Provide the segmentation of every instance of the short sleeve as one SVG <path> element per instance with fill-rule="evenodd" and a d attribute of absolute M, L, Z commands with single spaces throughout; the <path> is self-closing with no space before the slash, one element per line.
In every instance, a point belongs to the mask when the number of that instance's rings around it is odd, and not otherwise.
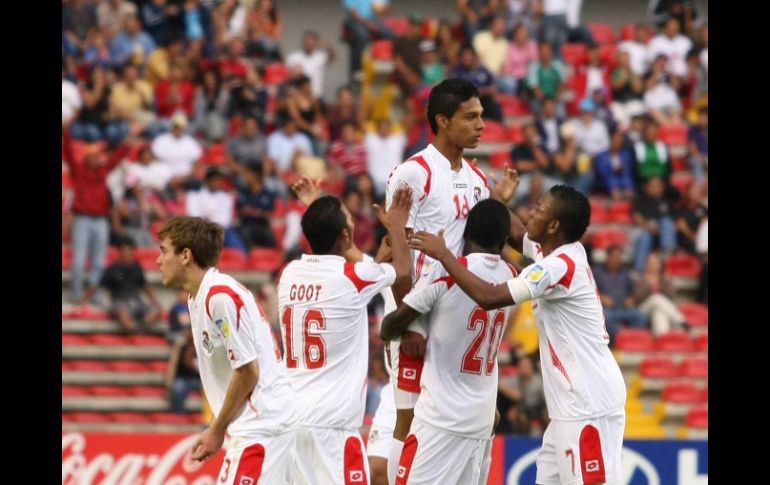
<path fill-rule="evenodd" d="M 258 350 L 255 333 L 256 325 L 264 322 L 251 322 L 244 320 L 249 318 L 241 306 L 237 305 L 235 298 L 226 293 L 216 293 L 208 300 L 208 308 L 211 319 L 224 340 L 230 365 L 234 370 L 258 358 Z"/>
<path fill-rule="evenodd" d="M 395 168 L 389 177 L 386 188 L 386 209 L 388 209 L 392 203 L 393 195 L 398 188 L 405 185 L 412 189 L 412 205 L 407 223 L 407 227 L 413 228 L 416 220 L 418 209 L 422 200 L 429 189 L 429 175 L 428 170 L 412 159 L 402 163 Z"/>

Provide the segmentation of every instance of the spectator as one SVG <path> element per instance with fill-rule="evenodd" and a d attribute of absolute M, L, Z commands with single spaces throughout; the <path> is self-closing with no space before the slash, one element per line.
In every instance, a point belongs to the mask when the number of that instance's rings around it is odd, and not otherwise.
<path fill-rule="evenodd" d="M 168 342 L 172 344 L 185 340 L 188 331 L 191 327 L 191 321 L 189 311 L 187 304 L 189 293 L 183 290 L 176 291 L 176 300 L 172 307 L 169 309 L 168 316 L 169 332 L 167 338 Z"/>
<path fill-rule="evenodd" d="M 347 122 L 355 123 L 357 128 L 363 127 L 364 115 L 364 110 L 356 98 L 352 88 L 348 85 L 344 85 L 338 88 L 335 102 L 329 106 L 327 118 L 330 134 L 330 138 L 333 140 L 340 138 L 342 125 Z"/>
<path fill-rule="evenodd" d="M 292 169 L 294 161 L 298 156 L 305 155 L 312 155 L 313 151 L 311 140 L 305 134 L 298 131 L 295 121 L 289 116 L 287 112 L 278 112 L 277 119 L 278 129 L 268 136 L 267 141 L 267 155 L 276 162 L 277 169 L 281 175 Z"/>
<path fill-rule="evenodd" d="M 548 182 L 549 187 L 555 183 L 562 183 L 573 187 L 588 196 L 594 182 L 594 173 L 591 166 L 591 157 L 583 150 L 578 147 L 572 124 L 563 124 L 561 131 L 563 142 L 560 149 L 552 156 L 553 163 L 549 173 L 553 180 Z"/>
<path fill-rule="evenodd" d="M 520 25 L 513 31 L 513 41 L 509 43 L 505 58 L 498 82 L 501 91 L 507 94 L 514 94 L 520 96 L 524 93 L 529 64 L 538 61 L 538 48 L 536 42 L 529 37 L 529 31 L 526 25 Z"/>
<path fill-rule="evenodd" d="M 355 125 L 351 123 L 345 123 L 342 128 L 341 137 L 330 144 L 327 156 L 329 167 L 334 171 L 336 180 L 342 181 L 347 176 L 358 176 L 367 172 L 367 151 L 363 142 L 359 140 L 356 132 Z"/>
<path fill-rule="evenodd" d="M 168 398 L 172 413 L 182 413 L 186 412 L 185 401 L 191 391 L 200 391 L 201 384 L 196 355 L 191 328 L 186 328 L 185 333 L 185 338 L 174 343 L 171 349 L 165 382 L 166 386 L 169 391 Z"/>
<path fill-rule="evenodd" d="M 289 54 L 286 60 L 286 65 L 290 67 L 295 66 L 301 66 L 303 73 L 310 78 L 312 95 L 317 98 L 322 98 L 324 92 L 323 88 L 326 66 L 335 60 L 335 51 L 327 44 L 321 41 L 317 32 L 309 30 L 303 33 L 302 40 L 302 49 L 293 52 Z"/>
<path fill-rule="evenodd" d="M 106 36 L 111 38 L 118 34 L 125 23 L 125 19 L 130 16 L 137 16 L 137 8 L 135 4 L 128 0 L 106 0 L 97 3 L 96 9 L 97 21 L 99 28 L 103 29 Z"/>
<path fill-rule="evenodd" d="M 634 284 L 629 269 L 623 266 L 623 249 L 619 246 L 611 246 L 607 251 L 607 259 L 605 264 L 597 266 L 594 271 L 594 277 L 599 296 L 603 306 L 607 331 L 613 341 L 623 322 L 634 328 L 642 328 L 646 326 L 646 315 L 636 308 L 633 296 Z"/>
<path fill-rule="evenodd" d="M 682 106 L 676 93 L 672 86 L 666 80 L 666 75 L 653 69 L 645 76 L 645 85 L 646 89 L 643 99 L 644 107 L 650 115 L 659 125 L 682 124 Z M 658 61 L 653 62 L 653 66 L 658 62 L 663 60 L 659 59 Z"/>
<path fill-rule="evenodd" d="M 151 286 L 147 284 L 142 268 L 136 259 L 134 241 L 128 238 L 120 240 L 118 244 L 118 260 L 107 267 L 100 281 L 100 286 L 108 290 L 111 298 L 111 311 L 125 333 L 133 333 L 140 329 L 145 331 L 148 325 L 154 324 L 160 316 L 160 307 Z M 98 289 L 94 286 L 84 295 L 82 303 L 90 299 Z M 141 291 L 149 298 L 150 304 L 145 303 L 141 296 Z"/>
<path fill-rule="evenodd" d="M 125 18 L 123 31 L 117 34 L 112 40 L 110 44 L 111 61 L 113 66 L 119 66 L 130 63 L 136 66 L 143 66 L 156 47 L 156 43 L 151 36 L 142 30 L 139 20 L 135 15 L 127 15 Z"/>
<path fill-rule="evenodd" d="M 646 71 L 649 60 L 647 43 L 651 33 L 649 27 L 643 24 L 636 24 L 634 31 L 634 38 L 618 43 L 618 52 L 624 52 L 628 54 L 629 58 L 629 66 L 634 75 L 639 77 L 643 76 Z"/>
<path fill-rule="evenodd" d="M 696 180 L 700 182 L 704 181 L 708 168 L 708 107 L 698 110 L 698 120 L 695 126 L 690 127 L 688 134 L 689 162 L 690 167 Z"/>
<path fill-rule="evenodd" d="M 506 24 L 506 20 L 504 16 L 498 14 L 494 16 L 490 25 L 489 30 L 480 30 L 473 38 L 473 48 L 479 55 L 480 63 L 493 74 L 496 78 L 501 76 L 503 72 L 503 68 L 509 49 L 509 42 L 505 35 Z"/>
<path fill-rule="evenodd" d="M 612 135 L 609 149 L 602 152 L 596 156 L 595 161 L 596 184 L 597 188 L 610 194 L 613 201 L 631 200 L 634 192 L 633 167 L 633 154 L 630 149 L 624 146 L 624 133 L 617 128 Z"/>
<path fill-rule="evenodd" d="M 644 107 L 642 101 L 642 97 L 644 89 L 644 85 L 641 77 L 632 70 L 630 63 L 630 56 L 628 52 L 622 51 L 618 51 L 617 57 L 618 63 L 611 76 L 611 91 L 613 100 L 610 106 L 614 117 L 623 125 L 628 125 L 632 116 L 644 112 Z"/>
<path fill-rule="evenodd" d="M 527 86 L 531 90 L 533 97 L 531 104 L 533 111 L 538 112 L 541 110 L 544 99 L 549 98 L 559 101 L 562 92 L 564 88 L 564 82 L 566 79 L 566 73 L 565 68 L 562 62 L 554 59 L 553 52 L 553 47 L 547 43 L 541 43 L 539 49 L 539 60 L 529 63 L 527 78 Z M 560 111 L 564 108 L 560 107 Z"/>
<path fill-rule="evenodd" d="M 155 87 L 155 110 L 159 117 L 168 120 L 177 112 L 184 112 L 187 117 L 193 117 L 194 113 L 194 101 L 195 89 L 193 84 L 186 79 L 185 69 L 183 64 L 179 62 L 172 62 L 169 71 L 168 79 L 160 80 Z"/>
<path fill-rule="evenodd" d="M 697 234 L 702 222 L 707 219 L 708 213 L 706 202 L 705 192 L 702 184 L 696 182 L 690 184 L 687 192 L 686 205 L 680 210 L 677 218 L 678 240 L 680 246 L 690 253 L 697 254 Z"/>
<path fill-rule="evenodd" d="M 92 288 L 96 287 L 101 279 L 107 253 L 109 233 L 110 194 L 106 182 L 108 174 L 121 162 L 128 151 L 128 147 L 124 145 L 117 149 L 107 159 L 96 146 L 91 145 L 86 148 L 83 162 L 75 160 L 68 126 L 64 124 L 62 142 L 64 161 L 68 166 L 74 186 L 74 199 L 72 209 L 74 216 L 72 227 L 72 246 L 73 252 L 71 302 L 76 303 L 81 301 L 83 293 L 86 258 L 90 258 L 91 270 L 89 281 Z"/>
<path fill-rule="evenodd" d="M 374 230 L 377 223 L 376 217 L 368 210 L 363 207 L 362 197 L 358 190 L 352 188 L 346 190 L 342 197 L 342 201 L 347 210 L 351 215 L 355 228 L 353 233 L 355 245 L 364 253 L 371 254 L 376 249 L 375 244 Z"/>
<path fill-rule="evenodd" d="M 573 123 L 573 127 L 575 131 L 575 135 L 579 148 L 592 158 L 609 148 L 610 142 L 607 126 L 601 121 L 595 118 L 596 104 L 592 98 L 585 98 L 580 103 L 580 118 Z"/>
<path fill-rule="evenodd" d="M 174 187 L 178 187 L 186 183 L 192 174 L 193 167 L 202 155 L 202 149 L 198 141 L 186 133 L 188 124 L 187 117 L 181 113 L 176 113 L 171 120 L 171 131 L 160 135 L 154 139 L 151 145 L 152 152 L 159 161 L 167 165 L 171 172 L 172 178 L 170 182 Z"/>
<path fill-rule="evenodd" d="M 443 80 L 445 76 L 445 67 L 440 61 L 438 52 L 434 41 L 429 39 L 423 39 L 420 43 L 422 78 L 422 83 L 431 87 L 437 84 Z"/>
<path fill-rule="evenodd" d="M 153 95 L 151 86 L 144 79 L 139 79 L 137 67 L 132 64 L 126 64 L 123 68 L 121 81 L 115 83 L 112 88 L 109 99 L 111 121 L 106 128 L 106 136 L 109 142 L 114 144 L 123 140 L 130 133 L 133 124 L 142 129 L 146 128 L 155 119 L 155 115 L 152 111 Z"/>
<path fill-rule="evenodd" d="M 234 225 L 235 197 L 226 187 L 224 174 L 216 168 L 212 168 L 207 173 L 204 187 L 196 191 L 189 191 L 186 196 L 186 214 L 193 217 L 202 217 L 218 224 L 225 229 L 225 247 L 236 248 L 247 254 L 247 248 L 240 235 Z"/>
<path fill-rule="evenodd" d="M 638 304 L 638 309 L 649 317 L 652 333 L 656 336 L 666 333 L 674 329 L 681 329 L 685 323 L 684 317 L 672 300 L 675 293 L 670 281 L 663 273 L 663 266 L 661 256 L 656 253 L 651 253 L 648 257 L 642 277 L 638 279 L 634 289 L 634 297 Z"/>
<path fill-rule="evenodd" d="M 290 89 L 287 101 L 287 106 L 288 112 L 294 122 L 301 133 L 305 134 L 311 141 L 313 145 L 313 150 L 311 154 L 319 155 L 320 151 L 320 142 L 323 135 L 323 130 L 322 126 L 324 121 L 322 112 L 320 102 L 312 93 L 310 80 L 306 75 L 302 75 L 293 82 L 293 89 Z"/>
<path fill-rule="evenodd" d="M 229 102 L 227 113 L 229 118 L 240 116 L 241 117 L 254 117 L 262 124 L 264 124 L 264 119 L 267 108 L 269 94 L 266 87 L 263 82 L 262 77 L 258 71 L 250 66 L 247 65 L 244 78 L 237 76 L 232 76 L 226 85 L 229 90 Z"/>
<path fill-rule="evenodd" d="M 265 62 L 280 61 L 282 57 L 280 51 L 280 44 L 283 24 L 282 19 L 276 8 L 273 0 L 257 0 L 254 8 L 247 13 L 247 41 L 246 52 L 249 57 L 261 59 Z"/>
<path fill-rule="evenodd" d="M 407 94 L 411 91 L 412 79 L 421 79 L 422 75 L 422 70 L 420 44 L 422 40 L 422 30 L 423 18 L 418 15 L 411 15 L 409 18 L 409 26 L 405 35 L 400 37 L 395 40 L 393 48 L 394 65 L 395 69 L 393 80 L 401 89 L 403 93 Z"/>
<path fill-rule="evenodd" d="M 687 69 L 685 60 L 687 54 L 692 47 L 692 41 L 685 36 L 680 34 L 680 22 L 676 19 L 672 18 L 666 21 L 664 32 L 655 36 L 650 40 L 648 47 L 648 59 L 651 60 L 660 55 L 665 55 L 667 59 L 666 72 L 674 76 L 681 78 L 685 77 L 687 73 Z"/>
<path fill-rule="evenodd" d="M 345 14 L 343 24 L 344 34 L 343 38 L 349 45 L 350 49 L 349 58 L 350 62 L 349 73 L 349 82 L 353 82 L 361 73 L 363 51 L 372 38 L 377 39 L 384 38 L 395 39 L 395 35 L 383 22 L 381 17 L 389 8 L 389 1 L 361 0 L 341 0 Z"/>
<path fill-rule="evenodd" d="M 515 200 L 519 201 L 530 195 L 533 179 L 536 175 L 545 186 L 545 190 L 549 190 L 551 186 L 559 183 L 554 179 L 543 177 L 543 172 L 550 168 L 550 160 L 546 151 L 543 146 L 535 125 L 529 124 L 524 127 L 524 139 L 523 143 L 515 146 L 511 152 L 511 157 L 513 161 L 513 166 L 517 170 L 519 179 L 519 186 L 516 192 Z"/>
<path fill-rule="evenodd" d="M 461 47 L 460 54 L 460 61 L 452 67 L 448 77 L 463 79 L 472 83 L 479 89 L 480 95 L 480 100 L 483 110 L 482 116 L 486 119 L 490 119 L 498 122 L 502 122 L 502 110 L 496 99 L 497 91 L 497 87 L 495 83 L 495 79 L 491 72 L 479 63 L 476 52 L 470 45 Z"/>
<path fill-rule="evenodd" d="M 543 105 L 542 111 L 537 118 L 536 124 L 539 135 L 548 154 L 552 157 L 558 152 L 561 147 L 561 130 L 564 120 L 558 116 L 557 109 L 557 102 L 553 99 L 545 99 Z"/>
<path fill-rule="evenodd" d="M 163 220 L 166 216 L 165 211 L 157 196 L 152 192 L 144 189 L 139 186 L 132 186 L 127 188 L 122 199 L 113 210 L 113 230 L 115 234 L 133 241 L 136 246 L 145 248 L 154 247 L 158 244 L 150 233 L 150 227 L 154 222 Z"/>
<path fill-rule="evenodd" d="M 139 149 L 138 160 L 134 163 L 129 163 L 126 168 L 125 183 L 127 187 L 136 187 L 142 189 L 151 191 L 159 195 L 163 193 L 172 177 L 172 173 L 169 165 L 159 161 L 156 159 L 149 145 L 145 144 Z"/>
<path fill-rule="evenodd" d="M 194 132 L 202 131 L 207 140 L 219 140 L 224 139 L 227 133 L 227 121 L 225 117 L 229 103 L 229 90 L 223 89 L 217 69 L 209 69 L 202 74 L 202 78 L 197 87 L 194 102 L 195 117 L 193 122 Z"/>
<path fill-rule="evenodd" d="M 260 130 L 259 123 L 255 117 L 247 117 L 243 119 L 239 135 L 230 139 L 227 146 L 228 153 L 228 157 L 226 166 L 231 172 L 237 174 L 236 183 L 241 188 L 247 187 L 243 180 L 245 168 L 252 164 L 256 164 L 260 165 L 260 174 L 262 164 L 273 164 L 274 162 L 266 160 L 267 142 Z"/>
<path fill-rule="evenodd" d="M 473 39 L 478 32 L 489 28 L 500 5 L 499 0 L 457 0 L 457 7 L 461 15 L 463 30 L 466 39 Z"/>
<path fill-rule="evenodd" d="M 76 122 L 71 125 L 72 138 L 89 142 L 96 142 L 104 139 L 104 130 L 108 121 L 109 99 L 110 88 L 107 84 L 104 68 L 97 64 L 91 67 L 89 81 L 81 86 L 83 105 Z"/>
<path fill-rule="evenodd" d="M 236 205 L 240 224 L 239 228 L 241 237 L 250 249 L 256 247 L 276 247 L 276 240 L 271 228 L 270 219 L 275 208 L 276 194 L 264 187 L 261 164 L 251 163 L 246 165 L 243 174 L 246 185 L 246 189 L 239 194 Z"/>
<path fill-rule="evenodd" d="M 639 229 L 635 244 L 635 256 L 634 269 L 641 273 L 644 269 L 647 258 L 654 248 L 656 239 L 661 250 L 668 254 L 672 253 L 676 246 L 676 227 L 672 201 L 665 194 L 665 186 L 663 180 L 658 176 L 653 176 L 645 181 L 642 194 L 635 197 L 632 203 L 632 217 L 634 222 Z"/>
<path fill-rule="evenodd" d="M 364 143 L 366 154 L 367 171 L 372 178 L 375 193 L 377 198 L 384 196 L 387 179 L 391 172 L 403 159 L 404 149 L 406 145 L 406 135 L 402 132 L 394 133 L 391 120 L 387 118 L 381 118 L 375 122 L 378 131 L 371 133 L 367 133 L 364 138 Z"/>
<path fill-rule="evenodd" d="M 522 356 L 518 362 L 518 374 L 513 376 L 509 379 L 500 379 L 498 385 L 498 406 L 501 410 L 501 415 L 505 415 L 512 432 L 518 432 L 522 434 L 530 434 L 530 427 L 534 424 L 536 428 L 542 429 L 548 421 L 542 377 L 540 373 L 536 372 L 531 356 Z M 520 420 L 519 414 L 525 416 L 525 420 Z M 498 432 L 504 432 L 505 426 Z M 511 407 L 516 410 L 511 412 Z"/>
<path fill-rule="evenodd" d="M 668 152 L 666 147 L 659 139 L 659 130 L 658 125 L 654 122 L 648 122 L 644 128 L 642 140 L 634 144 L 634 148 L 636 165 L 635 171 L 638 179 L 643 184 L 652 177 L 659 177 L 667 181 L 670 174 L 670 165 Z"/>

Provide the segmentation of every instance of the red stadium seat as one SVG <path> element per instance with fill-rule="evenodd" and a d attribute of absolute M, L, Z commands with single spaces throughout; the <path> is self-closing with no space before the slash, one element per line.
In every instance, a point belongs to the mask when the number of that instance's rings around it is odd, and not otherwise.
<path fill-rule="evenodd" d="M 657 337 L 656 342 L 656 349 L 660 351 L 675 352 L 689 352 L 693 351 L 693 343 L 690 334 L 685 331 L 670 331 Z"/>
<path fill-rule="evenodd" d="M 617 60 L 617 46 L 614 44 L 607 44 L 599 47 L 600 51 L 600 60 L 602 64 L 612 69 L 616 66 Z"/>
<path fill-rule="evenodd" d="M 247 262 L 247 256 L 240 250 L 232 248 L 223 248 L 217 267 L 218 268 L 223 271 L 239 271 L 246 270 L 248 265 Z"/>
<path fill-rule="evenodd" d="M 85 345 L 89 345 L 92 343 L 90 338 L 86 336 L 79 335 L 73 334 L 62 334 L 62 346 Z"/>
<path fill-rule="evenodd" d="M 685 319 L 690 326 L 697 327 L 708 327 L 708 307 L 702 303 L 692 302 L 678 304 L 679 309 L 685 317 Z"/>
<path fill-rule="evenodd" d="M 591 215 L 590 224 L 598 224 L 605 223 L 609 221 L 609 216 L 607 207 L 604 201 L 589 199 L 591 210 Z"/>
<path fill-rule="evenodd" d="M 491 120 L 484 120 L 485 126 L 482 138 L 482 141 L 491 143 L 498 142 L 510 142 L 506 128 L 501 123 Z"/>
<path fill-rule="evenodd" d="M 224 165 L 227 161 L 228 156 L 227 151 L 227 146 L 223 143 L 215 143 L 205 149 L 200 161 L 203 164 L 209 166 L 217 166 Z"/>
<path fill-rule="evenodd" d="M 640 373 L 643 377 L 650 378 L 670 378 L 679 377 L 681 374 L 679 367 L 671 358 L 660 356 L 649 356 L 644 358 L 640 366 Z"/>
<path fill-rule="evenodd" d="M 672 174 L 669 182 L 671 186 L 675 187 L 682 195 L 686 194 L 690 186 L 694 180 L 694 178 L 691 174 L 687 172 L 682 172 L 680 171 Z"/>
<path fill-rule="evenodd" d="M 634 352 L 649 352 L 655 350 L 655 344 L 654 339 L 650 331 L 643 329 L 622 329 L 617 334 L 615 340 L 615 349 L 623 351 Z"/>
<path fill-rule="evenodd" d="M 631 214 L 632 210 L 631 203 L 626 201 L 616 201 L 611 204 L 609 208 L 609 218 L 610 222 L 621 224 L 631 224 L 632 222 Z"/>
<path fill-rule="evenodd" d="M 92 395 L 88 388 L 77 386 L 62 385 L 62 397 L 84 397 Z"/>
<path fill-rule="evenodd" d="M 597 44 L 601 45 L 608 44 L 615 44 L 615 34 L 612 26 L 606 23 L 592 22 L 588 24 L 588 28 Z"/>
<path fill-rule="evenodd" d="M 116 412 L 107 414 L 109 418 L 112 422 L 119 423 L 136 424 L 149 423 L 150 421 L 147 415 L 143 413 L 131 412 Z"/>
<path fill-rule="evenodd" d="M 150 335 L 133 335 L 129 337 L 132 343 L 132 344 L 142 346 L 169 346 L 165 338 L 160 336 Z"/>
<path fill-rule="evenodd" d="M 620 36 L 621 40 L 631 40 L 634 38 L 636 31 L 636 25 L 632 23 L 622 25 Z"/>
<path fill-rule="evenodd" d="M 703 352 L 708 352 L 708 332 L 700 334 L 696 337 L 694 343 L 696 351 Z"/>
<path fill-rule="evenodd" d="M 409 29 L 410 23 L 409 19 L 407 17 L 399 16 L 391 16 L 384 19 L 384 24 L 391 30 L 395 33 L 397 37 L 402 37 L 406 35 Z"/>
<path fill-rule="evenodd" d="M 490 165 L 494 168 L 501 169 L 507 166 L 509 167 L 513 167 L 510 151 L 504 150 L 506 151 L 500 151 L 493 153 L 490 157 Z"/>
<path fill-rule="evenodd" d="M 571 65 L 576 66 L 583 64 L 587 61 L 587 49 L 585 44 L 579 43 L 566 43 L 561 46 L 561 56 L 564 62 Z"/>
<path fill-rule="evenodd" d="M 146 386 L 132 386 L 128 388 L 129 395 L 130 394 L 137 397 L 164 397 L 167 395 L 167 391 L 164 387 Z"/>
<path fill-rule="evenodd" d="M 90 388 L 91 394 L 95 396 L 106 397 L 124 397 L 129 396 L 128 390 L 124 387 L 118 386 L 114 386 L 101 385 L 97 386 L 91 386 Z"/>
<path fill-rule="evenodd" d="M 95 334 L 97 335 L 92 335 L 91 340 L 94 345 L 114 346 L 118 346 L 131 345 L 131 342 L 128 337 L 120 335 L 106 334 Z"/>
<path fill-rule="evenodd" d="M 186 414 L 182 414 L 167 412 L 148 413 L 148 417 L 153 423 L 164 424 L 168 424 L 181 425 L 190 423 L 189 416 Z"/>
<path fill-rule="evenodd" d="M 77 360 L 70 362 L 69 370 L 73 371 L 82 372 L 106 372 L 110 370 L 110 368 L 108 364 L 104 362 L 100 361 Z"/>
<path fill-rule="evenodd" d="M 506 140 L 515 144 L 519 144 L 524 142 L 524 130 L 523 125 L 515 123 L 508 126 L 506 132 L 508 139 Z"/>
<path fill-rule="evenodd" d="M 110 422 L 109 416 L 103 413 L 93 412 L 70 412 L 72 413 L 67 413 L 68 417 L 72 422 L 81 423 L 106 423 Z"/>
<path fill-rule="evenodd" d="M 289 70 L 287 66 L 281 63 L 272 63 L 264 66 L 264 76 L 263 80 L 265 84 L 269 86 L 273 85 L 277 85 L 282 83 L 289 79 Z"/>
<path fill-rule="evenodd" d="M 134 361 L 114 361 L 109 363 L 109 368 L 114 371 L 119 372 L 150 372 L 152 371 L 146 363 Z"/>
<path fill-rule="evenodd" d="M 277 270 L 282 265 L 282 256 L 280 251 L 276 249 L 266 248 L 254 248 L 250 254 L 248 264 L 249 269 L 256 271 L 270 272 L 271 273 Z"/>
<path fill-rule="evenodd" d="M 68 270 L 71 268 L 73 255 L 71 246 L 62 246 L 62 269 Z"/>
<path fill-rule="evenodd" d="M 685 423 L 688 427 L 692 428 L 703 429 L 708 429 L 708 407 L 699 407 L 697 408 L 693 408 L 688 411 L 685 419 Z"/>
<path fill-rule="evenodd" d="M 662 395 L 664 401 L 672 403 L 691 404 L 698 404 L 703 402 L 702 398 L 703 398 L 702 392 L 691 382 L 670 382 L 665 384 Z"/>
<path fill-rule="evenodd" d="M 664 142 L 668 146 L 686 146 L 687 144 L 688 133 L 686 125 L 661 125 L 659 131 L 660 140 Z"/>
<path fill-rule="evenodd" d="M 392 40 L 387 39 L 377 40 L 372 43 L 371 51 L 371 55 L 372 59 L 379 61 L 383 61 L 388 62 L 394 60 L 393 53 L 393 49 L 394 45 Z"/>
<path fill-rule="evenodd" d="M 629 236 L 625 231 L 619 230 L 601 230 L 593 234 L 593 244 L 596 249 L 606 249 L 612 246 L 626 247 L 629 243 Z"/>
<path fill-rule="evenodd" d="M 141 266 L 145 270 L 158 270 L 157 260 L 159 256 L 159 250 L 154 247 L 140 247 L 135 249 L 135 255 L 137 260 Z"/>
<path fill-rule="evenodd" d="M 496 98 L 501 106 L 504 116 L 509 117 L 521 117 L 531 115 L 531 112 L 527 103 L 518 97 L 511 95 L 498 95 Z"/>
<path fill-rule="evenodd" d="M 147 367 L 153 372 L 160 372 L 165 373 L 167 370 L 168 366 L 168 362 L 166 361 L 153 361 L 146 363 Z"/>
<path fill-rule="evenodd" d="M 664 266 L 664 272 L 671 276 L 687 278 L 697 278 L 701 275 L 702 266 L 701 262 L 697 256 L 684 253 L 680 253 L 669 256 L 666 260 Z"/>
<path fill-rule="evenodd" d="M 694 356 L 685 359 L 682 363 L 682 372 L 684 376 L 696 378 L 708 378 L 708 357 Z"/>

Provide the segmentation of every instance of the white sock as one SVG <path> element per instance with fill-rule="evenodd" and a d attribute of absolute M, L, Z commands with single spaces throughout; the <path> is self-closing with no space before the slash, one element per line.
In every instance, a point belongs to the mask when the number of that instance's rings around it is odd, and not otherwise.
<path fill-rule="evenodd" d="M 393 437 L 387 464 L 388 481 L 389 485 L 395 485 L 400 459 L 404 444 L 405 443 Z"/>
<path fill-rule="evenodd" d="M 481 464 L 481 468 L 479 480 L 479 485 L 486 485 L 487 483 L 488 477 L 490 470 L 492 458 L 492 446 L 494 438 L 494 434 L 491 440 L 487 442 L 484 451 L 483 459 Z"/>

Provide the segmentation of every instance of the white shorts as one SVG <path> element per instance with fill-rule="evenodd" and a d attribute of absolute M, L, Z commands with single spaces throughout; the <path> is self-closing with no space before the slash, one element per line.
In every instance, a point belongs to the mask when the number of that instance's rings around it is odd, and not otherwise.
<path fill-rule="evenodd" d="M 320 428 L 306 427 L 299 430 L 297 434 L 296 458 L 292 475 L 292 485 L 360 485 L 369 484 L 369 473 L 368 462 L 365 458 L 365 448 L 359 432 L 328 428 Z M 269 481 L 264 483 L 273 484 Z"/>
<path fill-rule="evenodd" d="M 542 447 L 537 457 L 536 483 L 540 485 L 585 485 L 606 483 L 610 484 L 619 483 L 621 478 L 620 462 L 625 422 L 625 412 L 582 421 L 551 421 L 544 434 Z"/>
<path fill-rule="evenodd" d="M 411 357 L 401 352 L 398 340 L 388 342 L 389 348 L 391 382 L 393 387 L 395 405 L 396 409 L 413 409 L 415 406 L 420 393 L 420 381 L 424 363 L 424 359 Z"/>
<path fill-rule="evenodd" d="M 468 438 L 443 432 L 424 425 L 415 418 L 405 441 L 397 472 L 396 485 L 416 484 L 435 485 L 475 484 L 479 483 L 482 466 L 489 439 Z"/>
<path fill-rule="evenodd" d="M 229 440 L 222 466 L 218 475 L 217 484 L 232 485 L 253 485 L 265 483 L 287 485 L 291 483 L 291 470 L 297 434 L 295 429 L 278 435 L 248 440 L 234 437 Z"/>
<path fill-rule="evenodd" d="M 374 456 L 388 459 L 396 420 L 396 411 L 394 399 L 394 390 L 392 385 L 389 383 L 383 386 L 380 395 L 380 401 L 372 422 L 367 442 L 367 455 L 370 457 Z"/>

